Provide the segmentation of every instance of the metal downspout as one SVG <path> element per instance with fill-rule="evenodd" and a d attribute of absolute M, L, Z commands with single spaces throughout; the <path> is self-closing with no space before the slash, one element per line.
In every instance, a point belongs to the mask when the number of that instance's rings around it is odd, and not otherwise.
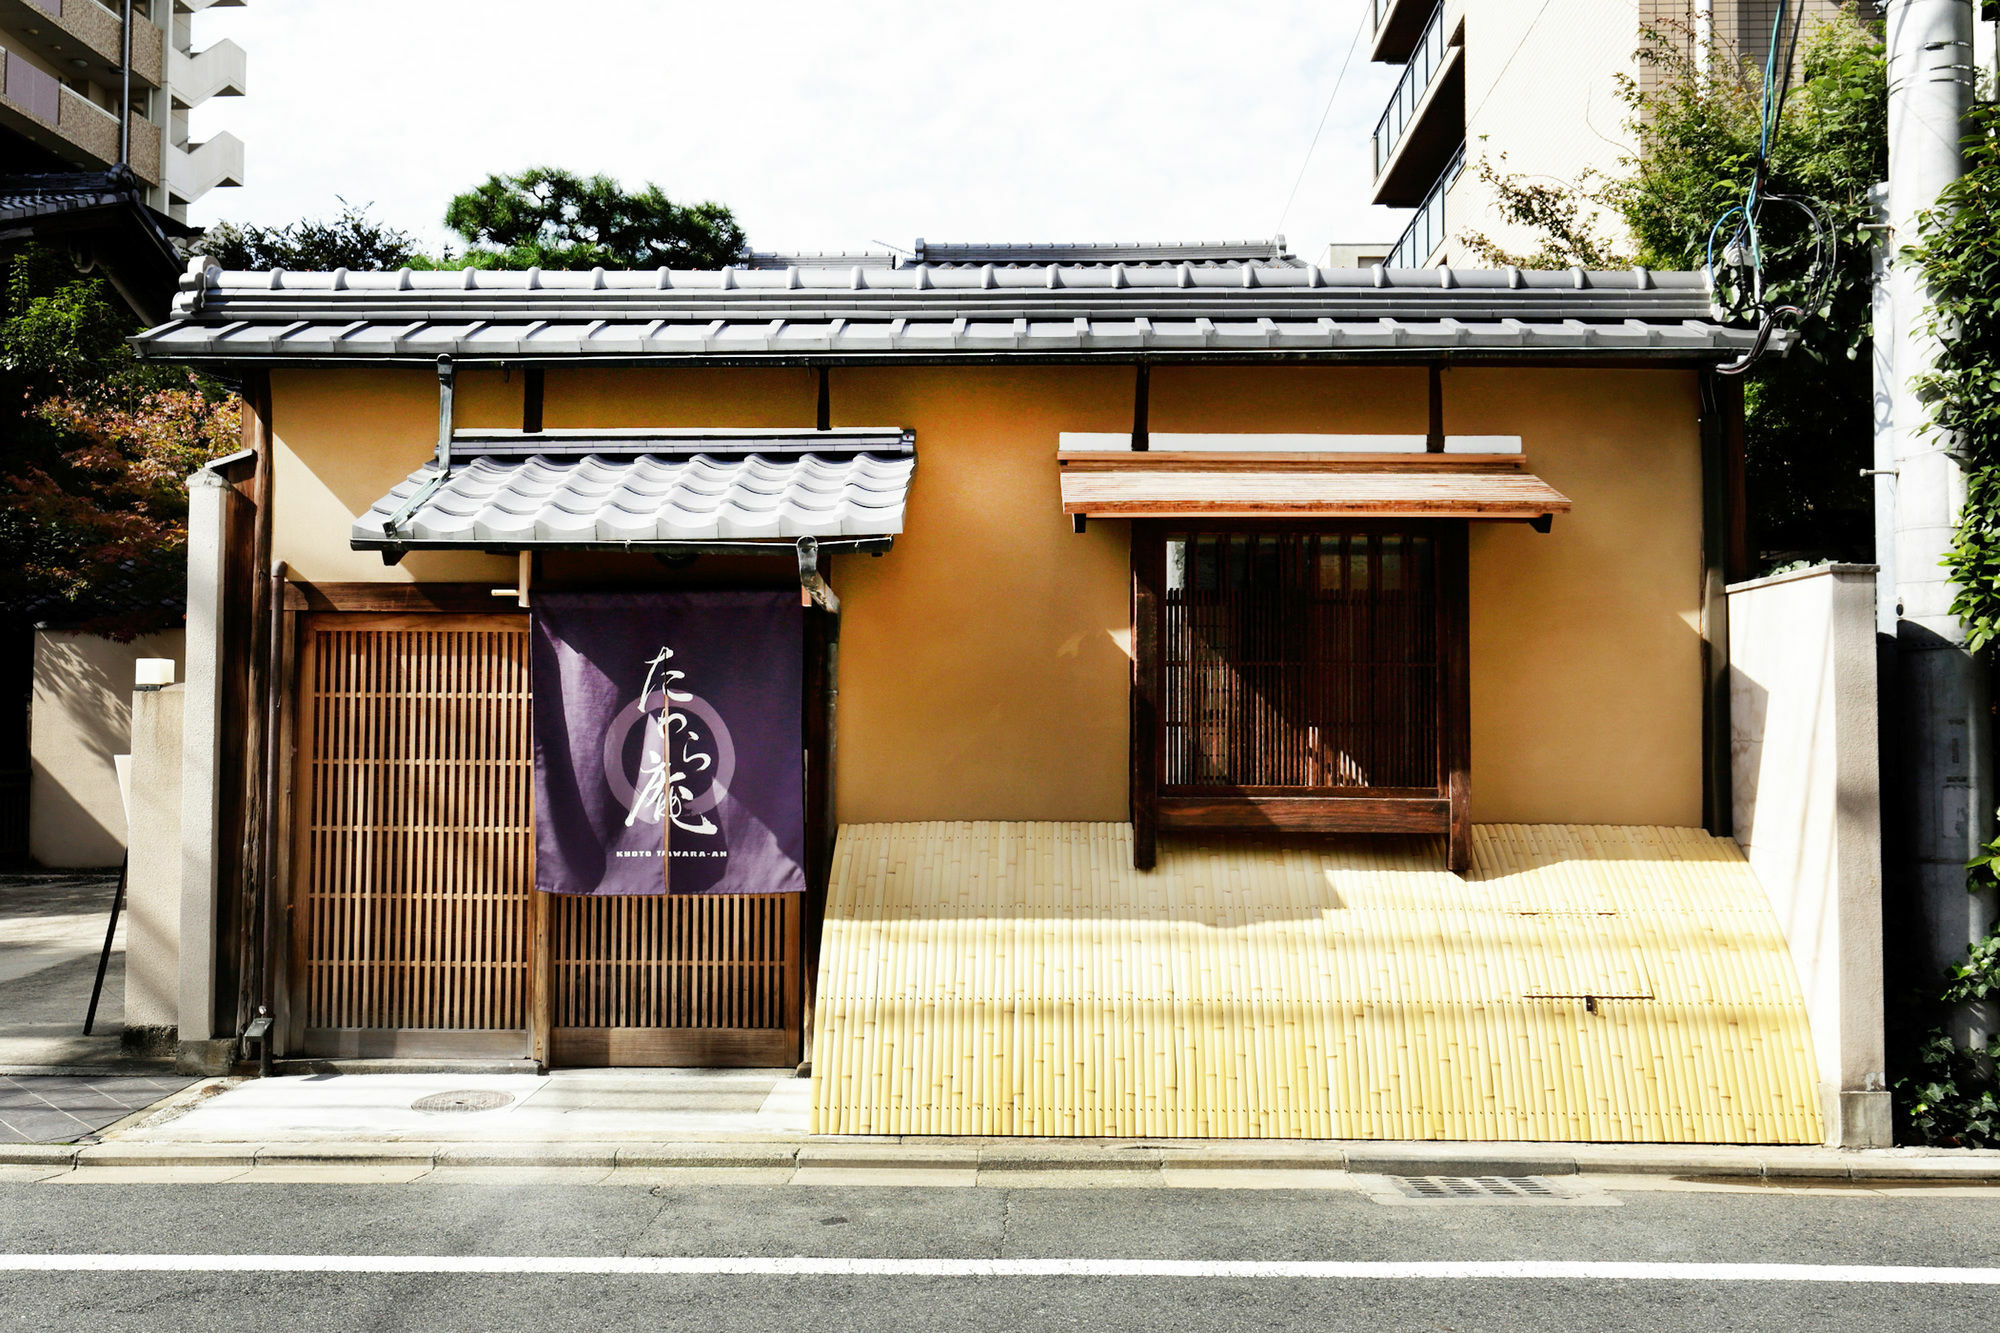
<path fill-rule="evenodd" d="M 436 473 L 412 494 L 387 522 L 384 530 L 393 536 L 448 480 L 452 461 L 452 441 L 454 426 L 455 365 L 449 354 L 437 357 L 437 371 L 439 383 L 439 436 L 435 459 Z M 385 560 L 393 555 L 400 559 L 399 553 L 385 552 Z"/>

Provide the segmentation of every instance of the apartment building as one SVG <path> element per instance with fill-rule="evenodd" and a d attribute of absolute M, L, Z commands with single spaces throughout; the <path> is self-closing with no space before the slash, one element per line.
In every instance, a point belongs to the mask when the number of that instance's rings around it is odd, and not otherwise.
<path fill-rule="evenodd" d="M 1415 210 L 1388 263 L 1394 267 L 1477 263 L 1464 238 L 1482 233 L 1507 250 L 1533 249 L 1533 237 L 1500 218 L 1491 187 L 1480 181 L 1479 163 L 1538 180 L 1579 181 L 1588 173 L 1613 174 L 1632 149 L 1619 75 L 1648 85 L 1659 70 L 1637 54 L 1655 31 L 1692 53 L 1712 40 L 1717 59 L 1763 60 L 1778 0 L 1640 0 L 1630 4 L 1600 0 L 1372 0 L 1372 60 L 1405 67 L 1373 134 L 1374 204 Z M 1872 16 L 1874 0 L 1802 0 L 1808 23 L 1862 3 Z"/>
<path fill-rule="evenodd" d="M 246 56 L 240 45 L 226 39 L 198 52 L 193 49 L 192 19 L 210 7 L 243 5 L 244 0 L 132 0 L 128 7 L 113 7 L 96 0 L 0 0 L 0 171 L 15 172 L 104 171 L 121 162 L 120 109 L 126 102 L 126 12 L 130 13 L 130 113 L 124 160 L 143 184 L 145 205 L 178 221 L 185 221 L 186 206 L 217 186 L 242 184 L 244 150 L 239 138 L 225 131 L 200 144 L 189 141 L 188 112 L 215 96 L 243 95 L 246 81 Z"/>
<path fill-rule="evenodd" d="M 221 132 L 198 144 L 190 139 L 189 111 L 215 96 L 242 95 L 246 82 L 246 54 L 237 43 L 223 39 L 197 52 L 192 32 L 195 15 L 214 6 L 241 6 L 238 0 L 0 0 L 0 244 L 31 239 L 62 243 L 105 275 L 142 315 L 154 319 L 171 296 L 180 266 L 171 238 L 185 230 L 187 206 L 218 186 L 242 183 L 245 147 L 235 135 Z"/>

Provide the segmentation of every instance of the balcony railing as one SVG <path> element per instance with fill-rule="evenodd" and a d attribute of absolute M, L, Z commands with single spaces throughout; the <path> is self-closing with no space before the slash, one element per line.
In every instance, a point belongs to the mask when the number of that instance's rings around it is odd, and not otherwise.
<path fill-rule="evenodd" d="M 1422 268 L 1447 237 L 1445 213 L 1447 192 L 1462 171 L 1465 149 L 1461 143 L 1427 195 L 1386 261 L 1386 266 L 1393 268 Z"/>
<path fill-rule="evenodd" d="M 1374 132 L 1374 170 L 1378 177 L 1393 154 L 1424 96 L 1445 62 L 1447 48 L 1441 1 L 1429 19 L 1415 49 L 1407 62 L 1395 91 Z M 1377 19 L 1386 0 L 1378 0 Z"/>

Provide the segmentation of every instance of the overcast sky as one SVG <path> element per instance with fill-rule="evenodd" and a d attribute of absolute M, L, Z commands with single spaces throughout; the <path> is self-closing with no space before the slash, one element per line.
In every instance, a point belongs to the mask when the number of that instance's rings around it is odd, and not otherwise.
<path fill-rule="evenodd" d="M 193 138 L 229 129 L 247 144 L 246 186 L 214 190 L 190 209 L 194 223 L 228 219 L 273 224 L 332 212 L 343 197 L 437 245 L 448 236 L 439 220 L 449 196 L 493 173 L 544 163 L 660 184 L 676 201 L 713 199 L 731 206 L 758 249 L 863 249 L 878 241 L 1214 240 L 1270 236 L 1279 220 L 1368 0 L 1151 0 L 988 0 L 687 3 L 674 0 L 252 0 L 243 8 L 212 8 L 194 17 L 196 49 L 229 36 L 249 53 L 249 96 L 216 99 L 194 112 Z M 1283 228 L 1296 253 L 1316 257 L 1329 240 L 1394 239 L 1406 214 L 1367 207 L 1368 138 L 1397 70 L 1368 64 L 1357 51 Z"/>

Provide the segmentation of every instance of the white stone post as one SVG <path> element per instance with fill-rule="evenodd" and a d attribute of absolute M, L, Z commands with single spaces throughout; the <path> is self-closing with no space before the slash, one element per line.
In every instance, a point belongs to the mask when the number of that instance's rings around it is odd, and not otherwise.
<path fill-rule="evenodd" d="M 187 634 L 185 656 L 179 870 L 179 1037 L 182 1067 L 190 1072 L 208 1072 L 215 1052 L 202 1050 L 219 1035 L 214 1027 L 220 818 L 221 709 L 223 700 L 222 625 L 225 560 L 223 540 L 229 483 L 205 469 L 189 479 Z"/>

